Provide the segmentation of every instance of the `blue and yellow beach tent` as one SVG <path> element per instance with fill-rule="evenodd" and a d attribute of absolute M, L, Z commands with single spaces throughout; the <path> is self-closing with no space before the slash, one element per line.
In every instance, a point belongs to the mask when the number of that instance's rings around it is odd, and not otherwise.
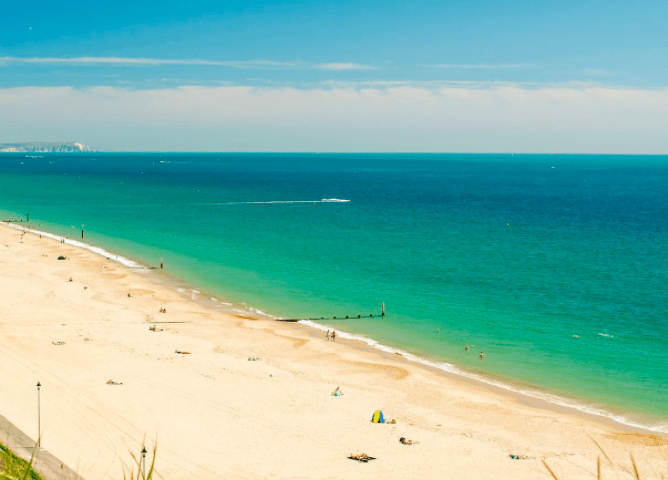
<path fill-rule="evenodd" d="M 372 421 L 374 423 L 385 423 L 383 414 L 381 410 L 378 410 L 373 414 L 371 422 Z"/>

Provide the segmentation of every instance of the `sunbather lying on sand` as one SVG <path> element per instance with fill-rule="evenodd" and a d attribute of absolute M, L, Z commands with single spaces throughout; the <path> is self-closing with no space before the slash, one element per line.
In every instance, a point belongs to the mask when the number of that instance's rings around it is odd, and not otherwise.
<path fill-rule="evenodd" d="M 122 382 L 115 382 L 110 379 L 107 383 L 107 384 L 112 385 L 122 385 Z"/>
<path fill-rule="evenodd" d="M 374 460 L 375 458 L 376 457 L 371 457 L 365 453 L 361 453 L 363 454 L 351 454 L 348 458 L 362 462 L 367 462 L 370 460 Z"/>
<path fill-rule="evenodd" d="M 419 443 L 419 442 L 406 439 L 405 437 L 402 437 L 399 439 L 400 443 L 401 443 L 405 445 L 411 445 Z"/>

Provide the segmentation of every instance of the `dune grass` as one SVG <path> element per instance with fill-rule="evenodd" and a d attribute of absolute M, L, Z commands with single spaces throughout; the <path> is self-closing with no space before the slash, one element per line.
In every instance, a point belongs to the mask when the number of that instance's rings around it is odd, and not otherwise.
<path fill-rule="evenodd" d="M 625 471 L 635 480 L 643 480 L 643 478 L 640 474 L 635 459 L 632 454 L 629 454 L 631 468 L 622 468 L 621 464 L 616 464 L 608 455 L 601 445 L 590 435 L 588 435 L 591 440 L 596 446 L 600 452 L 600 454 L 597 458 L 596 471 L 596 480 L 603 480 L 602 471 L 602 457 L 609 466 L 611 471 L 615 475 L 615 479 L 619 480 L 619 471 Z M 547 470 L 553 480 L 569 480 L 565 478 L 559 478 L 545 460 L 542 460 L 543 465 Z M 666 468 L 666 473 L 659 473 L 661 480 L 668 480 L 668 459 L 664 452 L 663 457 Z M 659 478 L 658 476 L 651 478 Z"/>
<path fill-rule="evenodd" d="M 8 447 L 0 443 L 0 480 L 44 480 L 41 476 L 32 469 L 35 451 L 34 449 L 29 462 L 24 460 L 15 455 Z M 141 454 L 137 456 L 131 453 L 132 458 L 135 464 L 123 473 L 124 480 L 152 480 L 154 471 L 157 448 L 154 446 L 150 463 L 145 471 L 143 463 L 143 457 Z M 135 466 L 137 470 L 135 474 Z"/>
<path fill-rule="evenodd" d="M 0 480 L 44 480 L 41 476 L 33 470 L 32 466 L 34 457 L 34 451 L 29 462 L 18 457 L 8 448 L 0 443 Z M 152 480 L 155 466 L 157 446 L 153 446 L 152 458 L 147 469 L 145 465 L 143 453 L 150 453 L 144 451 L 137 455 L 131 453 L 133 463 L 131 467 L 126 466 L 123 475 L 124 480 Z M 595 479 L 602 480 L 602 473 L 601 454 L 611 467 L 616 479 L 619 472 L 615 464 L 596 440 L 590 437 L 601 452 L 597 459 Z M 634 458 L 631 453 L 630 458 L 632 479 L 642 480 L 641 476 Z M 541 461 L 552 479 L 557 480 L 569 480 L 558 477 L 546 461 Z M 668 473 L 665 477 L 662 473 L 660 478 L 668 480 Z M 664 458 L 668 471 L 668 458 Z"/>
<path fill-rule="evenodd" d="M 157 446 L 153 446 L 153 452 L 152 459 L 147 471 L 146 472 L 143 463 L 143 457 L 141 453 L 136 457 L 132 452 L 131 455 L 136 465 L 137 470 L 136 475 L 134 471 L 135 464 L 130 468 L 128 474 L 124 473 L 124 480 L 151 480 L 153 477 L 155 463 L 156 457 Z"/>
<path fill-rule="evenodd" d="M 32 466 L 34 455 L 34 451 L 29 462 L 18 457 L 8 448 L 2 444 L 0 444 L 0 480 L 43 480 L 42 477 L 33 470 Z"/>

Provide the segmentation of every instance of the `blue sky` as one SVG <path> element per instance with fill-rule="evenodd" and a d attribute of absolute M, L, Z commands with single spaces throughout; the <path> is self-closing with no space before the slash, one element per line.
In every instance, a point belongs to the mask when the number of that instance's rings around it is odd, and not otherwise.
<path fill-rule="evenodd" d="M 666 153 L 668 145 L 660 131 L 668 126 L 668 1 L 593 1 L 531 2 L 527 1 L 381 2 L 214 2 L 169 0 L 158 3 L 19 2 L 4 6 L 0 49 L 0 141 L 77 140 L 101 149 L 130 150 L 449 151 L 566 151 Z"/>

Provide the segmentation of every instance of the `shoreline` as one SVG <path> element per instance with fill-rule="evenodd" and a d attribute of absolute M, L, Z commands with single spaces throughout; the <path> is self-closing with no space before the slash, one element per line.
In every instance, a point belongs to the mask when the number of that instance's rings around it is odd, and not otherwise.
<path fill-rule="evenodd" d="M 361 344 L 353 340 L 327 342 L 316 329 L 243 315 L 222 313 L 192 298 L 192 290 L 177 291 L 167 278 L 128 267 L 85 249 L 10 228 L 0 228 L 0 347 L 3 416 L 24 432 L 36 431 L 35 382 L 42 384 L 42 446 L 84 478 L 118 479 L 144 445 L 150 452 L 157 447 L 156 479 L 177 480 L 188 478 L 366 479 L 445 478 L 530 480 L 549 477 L 545 464 L 560 478 L 590 480 L 603 447 L 607 460 L 602 469 L 623 479 L 631 478 L 629 453 L 639 466 L 643 480 L 655 478 L 668 450 L 668 440 L 660 436 L 631 433 L 574 412 L 565 413 L 526 404 L 510 395 Z M 397 424 L 377 425 L 368 421 L 378 408 Z M 377 459 L 365 466 L 349 460 L 349 456 L 365 453 Z M 346 395 L 334 398 L 331 393 L 338 385 Z M 413 446 L 401 445 L 400 437 L 416 441 Z"/>
<path fill-rule="evenodd" d="M 473 372 L 469 372 L 454 364 L 424 358 L 398 348 L 382 344 L 369 337 L 337 330 L 338 341 L 370 352 L 379 353 L 385 358 L 408 363 L 424 368 L 454 380 L 470 383 L 510 397 L 525 405 L 549 410 L 555 412 L 577 415 L 608 425 L 624 432 L 659 436 L 668 439 L 668 427 L 643 425 L 628 419 L 619 414 L 591 407 L 575 399 L 544 391 L 534 387 L 517 385 L 506 379 L 497 379 Z M 155 267 L 88 243 L 32 228 L 24 223 L 0 221 L 0 225 L 35 235 L 40 235 L 53 240 L 62 240 L 73 247 L 87 250 L 108 260 L 112 260 L 127 268 L 141 273 L 151 282 L 174 290 L 180 294 L 184 300 L 196 302 L 203 307 L 221 313 L 243 318 L 250 316 L 261 320 L 278 321 L 282 318 L 227 298 L 221 299 L 218 295 L 202 290 L 198 287 Z M 333 328 L 310 319 L 304 319 L 293 323 L 284 322 L 288 327 L 307 331 L 314 339 Z"/>

